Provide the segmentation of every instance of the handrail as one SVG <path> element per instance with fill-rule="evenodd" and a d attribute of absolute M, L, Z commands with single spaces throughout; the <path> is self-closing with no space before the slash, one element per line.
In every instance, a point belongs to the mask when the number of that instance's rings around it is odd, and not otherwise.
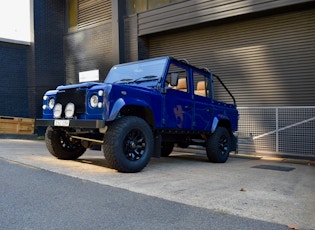
<path fill-rule="evenodd" d="M 231 97 L 233 100 L 234 105 L 236 105 L 236 101 L 235 98 L 223 82 L 218 75 L 212 74 L 213 76 L 217 78 L 220 83 L 228 93 Z"/>
<path fill-rule="evenodd" d="M 210 72 L 210 70 L 206 67 L 201 67 L 202 70 L 207 72 L 211 74 L 212 74 L 212 76 L 216 77 L 220 83 L 228 93 L 231 97 L 233 100 L 234 105 L 236 105 L 236 102 L 235 98 L 223 82 L 218 75 L 216 75 Z"/>

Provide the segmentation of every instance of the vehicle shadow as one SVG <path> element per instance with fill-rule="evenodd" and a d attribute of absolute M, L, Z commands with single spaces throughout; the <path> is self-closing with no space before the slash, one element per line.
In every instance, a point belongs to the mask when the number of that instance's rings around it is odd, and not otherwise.
<path fill-rule="evenodd" d="M 155 164 L 155 165 L 168 163 L 169 164 L 176 164 L 180 166 L 181 164 L 185 164 L 188 162 L 192 162 L 209 163 L 206 154 L 198 153 L 191 153 L 174 151 L 170 156 L 166 157 L 162 157 L 158 158 L 152 157 L 150 161 L 150 164 Z M 88 164 L 106 168 L 110 168 L 110 167 L 104 156 L 98 154 L 94 154 L 88 153 L 73 161 L 79 162 L 84 164 Z"/>
<path fill-rule="evenodd" d="M 209 162 L 205 151 L 201 150 L 195 150 L 197 151 L 191 150 L 186 151 L 186 149 L 181 149 L 177 148 L 167 157 L 162 157 L 158 158 L 152 157 L 149 164 L 154 165 L 158 167 L 159 164 L 163 165 L 168 164 L 172 165 L 175 164 L 178 166 L 184 166 L 189 162 L 193 163 L 194 162 L 199 163 L 212 164 Z M 93 165 L 106 168 L 111 168 L 104 157 L 102 153 L 98 154 L 99 153 L 94 151 L 90 151 L 76 160 L 75 161 L 80 163 Z M 229 158 L 227 163 L 231 163 L 238 159 L 257 160 L 257 158 L 243 156 L 239 156 L 235 154 L 231 154 L 230 158 Z"/>

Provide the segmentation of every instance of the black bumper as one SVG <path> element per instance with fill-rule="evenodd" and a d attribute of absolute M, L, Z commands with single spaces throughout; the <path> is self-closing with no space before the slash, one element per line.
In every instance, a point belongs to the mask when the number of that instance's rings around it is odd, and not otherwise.
<path fill-rule="evenodd" d="M 36 119 L 35 122 L 35 126 L 46 126 L 65 127 L 69 127 L 88 128 L 103 128 L 105 125 L 105 121 L 103 120 L 75 120 L 57 119 Z"/>

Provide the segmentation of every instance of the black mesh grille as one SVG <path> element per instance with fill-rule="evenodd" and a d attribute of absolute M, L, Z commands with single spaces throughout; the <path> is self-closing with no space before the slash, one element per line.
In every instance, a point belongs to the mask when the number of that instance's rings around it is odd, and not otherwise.
<path fill-rule="evenodd" d="M 56 103 L 58 103 L 62 104 L 63 110 L 67 104 L 68 103 L 70 102 L 74 104 L 75 106 L 75 114 L 81 114 L 85 113 L 85 100 L 86 92 L 85 90 L 69 89 L 67 90 L 63 90 L 58 92 L 56 98 Z"/>

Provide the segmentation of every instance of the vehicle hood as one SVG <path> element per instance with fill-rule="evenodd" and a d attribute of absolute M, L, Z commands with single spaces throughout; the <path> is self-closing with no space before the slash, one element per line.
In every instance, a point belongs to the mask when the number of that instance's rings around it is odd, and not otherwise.
<path fill-rule="evenodd" d="M 85 82 L 87 83 L 83 83 L 68 85 L 64 85 L 66 86 L 62 85 L 57 87 L 56 89 L 59 90 L 76 89 L 74 88 L 90 88 L 94 86 L 103 84 L 105 83 L 89 82 Z"/>

